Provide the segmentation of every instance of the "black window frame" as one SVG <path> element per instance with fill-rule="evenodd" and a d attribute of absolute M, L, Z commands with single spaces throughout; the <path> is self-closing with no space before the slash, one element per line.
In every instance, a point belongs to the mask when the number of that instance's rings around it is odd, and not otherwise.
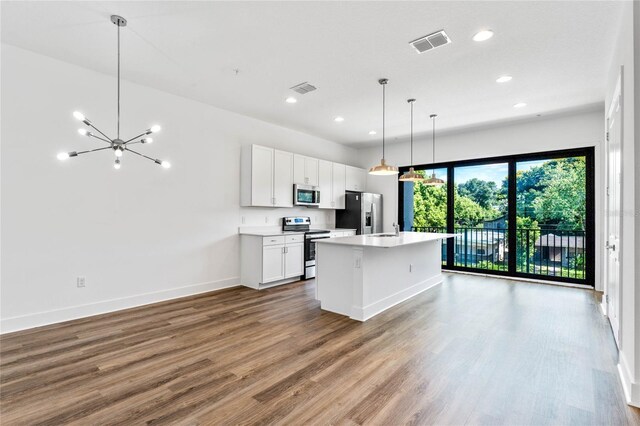
<path fill-rule="evenodd" d="M 515 255 L 509 255 L 507 271 L 481 269 L 455 265 L 453 238 L 448 239 L 446 264 L 442 266 L 443 270 L 474 272 L 483 274 L 576 284 L 594 287 L 595 282 L 595 147 L 586 147 L 500 156 L 444 162 L 403 166 L 399 168 L 400 175 L 413 167 L 418 170 L 447 169 L 447 233 L 454 233 L 454 168 L 464 166 L 479 166 L 497 163 L 508 163 L 508 210 L 507 217 L 509 225 L 507 230 L 509 247 L 517 247 L 516 233 L 512 227 L 516 227 L 516 163 L 526 161 L 544 160 L 573 157 L 585 157 L 586 177 L 585 211 L 586 215 L 585 222 L 585 250 L 585 279 L 541 275 L 521 272 L 517 272 Z M 405 230 L 404 215 L 404 193 L 403 188 L 404 182 L 398 181 L 398 216 L 401 228 Z"/>

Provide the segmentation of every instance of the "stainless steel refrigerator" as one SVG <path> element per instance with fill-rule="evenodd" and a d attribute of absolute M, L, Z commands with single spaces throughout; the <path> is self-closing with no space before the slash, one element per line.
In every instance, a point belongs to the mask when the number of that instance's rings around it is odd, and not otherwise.
<path fill-rule="evenodd" d="M 382 233 L 382 195 L 380 194 L 355 192 L 347 191 L 345 198 L 345 210 L 336 210 L 336 228 L 356 229 L 358 234 L 367 234 Z"/>

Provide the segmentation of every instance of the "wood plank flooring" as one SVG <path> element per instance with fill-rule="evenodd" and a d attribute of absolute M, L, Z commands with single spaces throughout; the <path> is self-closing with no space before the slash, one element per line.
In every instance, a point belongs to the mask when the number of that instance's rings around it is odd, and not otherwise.
<path fill-rule="evenodd" d="M 0 341 L 0 421 L 2 425 L 115 424 L 373 424 L 395 425 L 450 424 L 532 425 L 551 424 L 640 424 L 640 412 L 625 404 L 615 365 L 617 354 L 606 319 L 601 315 L 592 291 L 462 275 L 449 274 L 442 284 L 364 323 L 322 311 L 314 299 L 315 284 L 312 280 L 260 291 L 240 287 L 1 336 Z"/>

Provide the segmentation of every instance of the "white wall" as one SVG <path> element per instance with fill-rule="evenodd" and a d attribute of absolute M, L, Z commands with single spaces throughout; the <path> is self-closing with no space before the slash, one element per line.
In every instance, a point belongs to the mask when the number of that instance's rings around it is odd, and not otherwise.
<path fill-rule="evenodd" d="M 603 180 L 601 151 L 604 129 L 604 112 L 602 108 L 573 114 L 547 117 L 540 117 L 535 120 L 440 135 L 436 133 L 436 161 L 441 162 L 556 150 L 584 147 L 595 147 L 595 170 L 596 192 L 595 196 L 596 224 L 596 260 L 601 257 L 603 236 L 602 213 Z M 397 194 L 396 177 L 367 176 L 367 191 L 383 193 L 384 205 L 383 211 L 385 232 L 390 232 L 397 213 Z M 408 142 L 388 145 L 386 151 L 387 163 L 401 166 L 410 164 L 410 151 Z M 422 135 L 414 141 L 414 164 L 427 164 L 432 162 L 432 148 L 431 137 Z M 358 150 L 362 167 L 368 167 L 380 161 L 381 147 L 377 146 Z M 595 270 L 596 288 L 601 290 L 601 262 L 597 260 Z"/>
<path fill-rule="evenodd" d="M 172 161 L 170 171 L 133 155 L 124 155 L 122 169 L 115 172 L 110 151 L 94 153 L 60 162 L 55 158 L 58 152 L 101 147 L 100 143 L 78 135 L 79 124 L 70 113 L 80 109 L 100 128 L 111 134 L 115 128 L 115 78 L 10 46 L 2 45 L 1 214 L 1 328 L 5 332 L 237 284 L 239 280 L 239 225 L 277 225 L 281 216 L 309 213 L 318 224 L 334 214 L 306 209 L 260 209 L 239 207 L 240 146 L 255 143 L 353 165 L 356 151 L 341 145 L 125 81 L 122 90 L 122 135 L 133 135 L 156 122 L 164 127 L 151 146 L 136 146 L 149 155 Z M 86 276 L 86 288 L 76 288 L 76 276 Z"/>
<path fill-rule="evenodd" d="M 620 249 L 622 274 L 620 291 L 621 307 L 619 315 L 620 335 L 619 371 L 628 401 L 634 405 L 640 406 L 640 330 L 640 292 L 637 287 L 640 280 L 640 249 L 640 226 L 638 214 L 640 207 L 640 174 L 636 174 L 636 168 L 640 161 L 640 134 L 637 130 L 640 126 L 636 105 L 638 101 L 640 86 L 638 74 L 640 67 L 640 4 L 636 2 L 624 2 L 620 25 L 616 27 L 618 31 L 617 43 L 612 50 L 612 56 L 607 75 L 607 84 L 606 111 L 609 108 L 621 68 L 623 68 L 622 91 L 623 118 L 622 147 L 622 225 Z"/>

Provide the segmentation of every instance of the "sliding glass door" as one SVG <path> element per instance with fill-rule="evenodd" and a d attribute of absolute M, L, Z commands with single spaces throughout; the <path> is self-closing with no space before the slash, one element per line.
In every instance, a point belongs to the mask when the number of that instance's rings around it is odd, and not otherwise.
<path fill-rule="evenodd" d="M 431 186 L 421 183 L 399 182 L 399 206 L 403 230 L 421 232 L 444 232 L 456 234 L 443 245 L 443 267 L 447 269 L 515 276 L 593 285 L 594 254 L 593 167 L 593 148 L 581 149 L 414 166 L 416 170 L 428 177 L 434 173 L 445 182 L 439 186 Z"/>

